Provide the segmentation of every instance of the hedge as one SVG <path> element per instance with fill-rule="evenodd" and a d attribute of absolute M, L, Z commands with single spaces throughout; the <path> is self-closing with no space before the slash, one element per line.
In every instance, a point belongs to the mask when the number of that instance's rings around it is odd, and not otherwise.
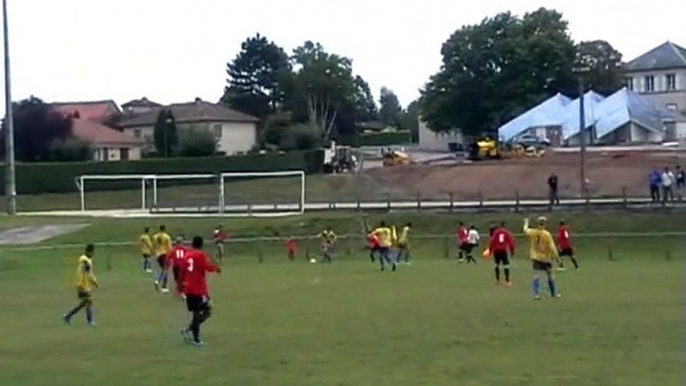
<path fill-rule="evenodd" d="M 148 159 L 136 161 L 92 162 L 48 163 L 17 163 L 16 170 L 17 194 L 63 193 L 76 191 L 75 178 L 81 175 L 94 174 L 102 175 L 113 174 L 189 174 L 198 173 L 211 174 L 223 172 L 251 172 L 289 170 L 303 170 L 309 174 L 321 172 L 323 167 L 323 151 L 319 150 L 314 151 L 258 154 L 225 157 L 219 156 L 192 158 Z M 4 176 L 4 165 L 0 165 L 0 172 Z M 0 188 L 0 193 L 4 194 L 4 183 Z M 112 184 L 113 189 L 119 188 Z"/>
<path fill-rule="evenodd" d="M 385 146 L 405 144 L 411 143 L 411 131 L 400 131 L 398 132 L 365 133 L 360 134 L 358 138 L 352 135 L 341 136 L 340 140 L 341 144 L 353 146 Z"/>

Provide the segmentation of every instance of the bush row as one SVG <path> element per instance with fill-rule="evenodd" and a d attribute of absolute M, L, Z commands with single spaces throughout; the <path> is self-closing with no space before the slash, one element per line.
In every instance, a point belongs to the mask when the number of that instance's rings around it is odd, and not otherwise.
<path fill-rule="evenodd" d="M 127 174 L 189 174 L 198 173 L 211 174 L 225 172 L 257 172 L 291 170 L 304 170 L 307 174 L 320 173 L 323 167 L 323 151 L 319 150 L 298 152 L 256 154 L 226 157 L 220 156 L 192 158 L 150 159 L 135 161 L 101 162 L 39 163 L 20 163 L 16 165 L 17 194 L 30 194 L 74 192 L 76 188 L 75 180 L 78 176 L 90 174 L 106 175 Z M 4 180 L 5 166 L 0 164 L 0 171 Z M 4 194 L 4 182 L 0 187 L 0 193 Z M 122 188 L 113 183 L 112 189 Z"/>
<path fill-rule="evenodd" d="M 388 146 L 412 143 L 411 134 L 409 131 L 400 131 L 398 132 L 366 133 L 360 134 L 357 138 L 353 135 L 340 136 L 339 140 L 342 145 L 356 146 Z"/>

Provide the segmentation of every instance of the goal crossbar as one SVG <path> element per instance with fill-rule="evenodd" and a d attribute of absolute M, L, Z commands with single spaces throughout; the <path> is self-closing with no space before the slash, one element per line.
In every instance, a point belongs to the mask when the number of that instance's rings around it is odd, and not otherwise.
<path fill-rule="evenodd" d="M 219 213 L 234 212 L 245 207 L 249 213 L 253 209 L 271 207 L 275 211 L 279 209 L 286 210 L 290 213 L 304 213 L 305 207 L 305 172 L 300 170 L 292 170 L 288 171 L 260 172 L 225 172 L 214 174 L 143 174 L 101 175 L 82 175 L 76 178 L 76 184 L 79 191 L 81 211 L 86 212 L 86 181 L 98 181 L 132 180 L 140 181 L 141 199 L 141 210 L 149 210 L 158 209 L 158 181 L 185 180 L 199 180 L 216 179 L 219 184 L 217 205 Z M 254 177 L 299 177 L 300 181 L 299 201 L 284 205 L 276 203 L 265 205 L 233 205 L 237 208 L 227 208 L 226 195 L 226 179 L 251 178 Z M 147 200 L 147 188 L 149 184 L 152 189 L 152 207 L 148 209 Z"/>

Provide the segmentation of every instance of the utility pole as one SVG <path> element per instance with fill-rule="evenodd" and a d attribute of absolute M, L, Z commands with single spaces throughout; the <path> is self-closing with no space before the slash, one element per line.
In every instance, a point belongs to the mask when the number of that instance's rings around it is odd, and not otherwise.
<path fill-rule="evenodd" d="M 580 151 L 580 180 L 581 198 L 586 198 L 587 190 L 585 173 L 586 175 L 586 168 L 585 161 L 586 153 L 585 124 L 585 90 L 582 76 L 579 76 L 579 86 L 580 104 L 579 119 Z"/>
<path fill-rule="evenodd" d="M 14 130 L 12 110 L 11 83 L 10 67 L 9 44 L 8 27 L 7 4 L 7 0 L 2 0 L 3 23 L 4 43 L 4 66 L 5 88 L 5 103 L 6 113 L 4 125 L 6 163 L 5 166 L 6 176 L 5 180 L 6 184 L 5 188 L 5 192 L 7 200 L 7 213 L 15 216 L 17 211 L 16 204 L 15 158 L 14 149 Z"/>

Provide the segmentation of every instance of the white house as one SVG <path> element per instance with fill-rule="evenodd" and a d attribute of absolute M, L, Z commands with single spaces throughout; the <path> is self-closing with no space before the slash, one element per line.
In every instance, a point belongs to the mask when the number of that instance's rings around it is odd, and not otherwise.
<path fill-rule="evenodd" d="M 446 152 L 451 151 L 451 144 L 463 144 L 463 136 L 461 132 L 457 130 L 450 133 L 437 133 L 429 129 L 428 125 L 419 117 L 419 142 L 418 149 L 421 150 L 435 152 Z"/>
<path fill-rule="evenodd" d="M 146 113 L 141 114 L 125 120 L 119 124 L 126 132 L 130 132 L 136 138 L 144 139 L 149 147 L 153 146 L 154 128 L 159 112 L 164 109 L 172 112 L 179 131 L 191 128 L 203 129 L 212 132 L 217 141 L 218 150 L 228 155 L 250 151 L 257 142 L 257 127 L 258 119 L 218 104 L 206 102 L 197 97 L 194 102 L 175 104 L 153 109 Z"/>

